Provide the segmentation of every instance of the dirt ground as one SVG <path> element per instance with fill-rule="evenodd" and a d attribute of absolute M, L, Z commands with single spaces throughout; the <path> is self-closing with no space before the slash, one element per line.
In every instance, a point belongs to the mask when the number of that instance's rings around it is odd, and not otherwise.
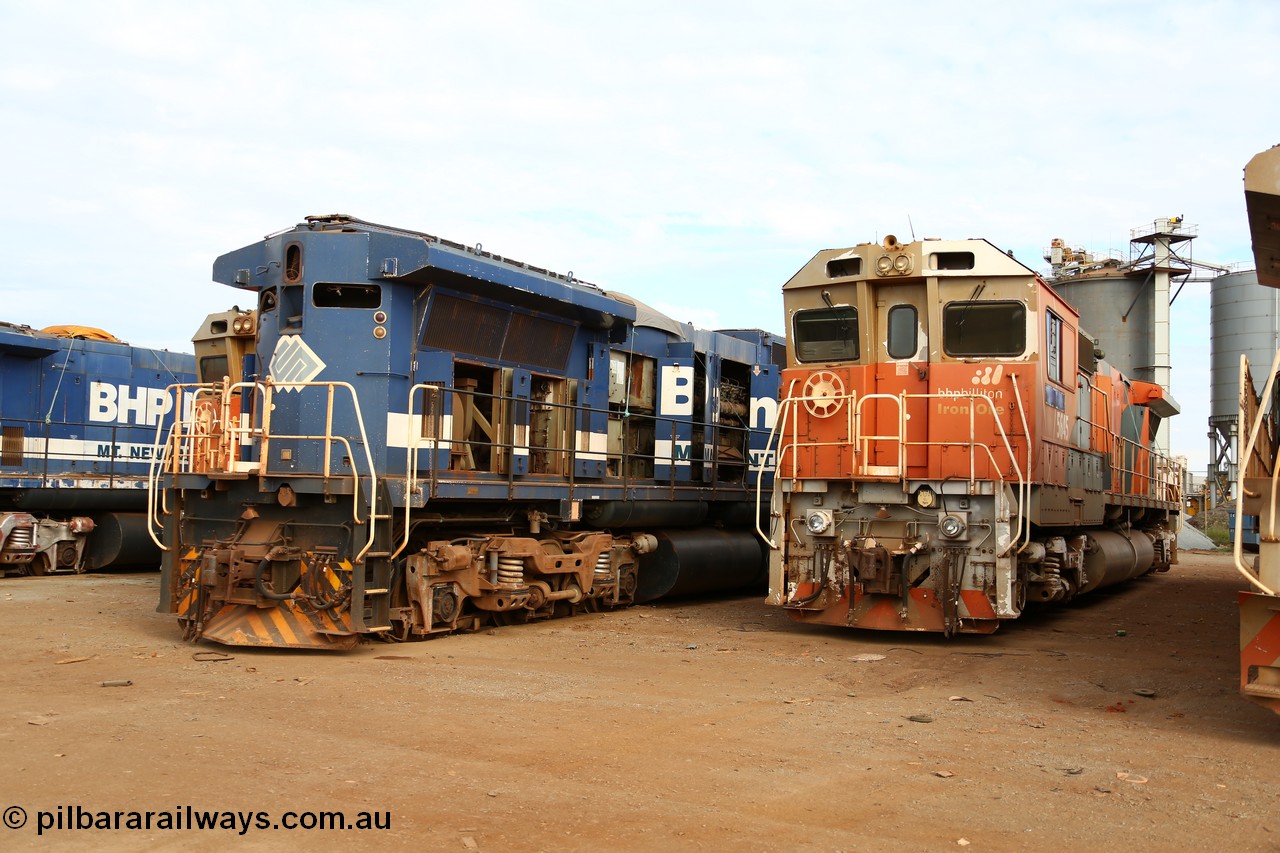
<path fill-rule="evenodd" d="M 281 652 L 184 645 L 172 617 L 153 613 L 159 578 L 151 573 L 0 580 L 0 612 L 8 653 L 0 664 L 0 801 L 6 825 L 26 825 L 0 829 L 3 848 L 277 849 L 338 843 L 359 848 L 477 851 L 725 850 L 974 851 L 1280 850 L 1280 717 L 1240 699 L 1236 689 L 1236 578 L 1226 555 L 1184 552 L 1174 570 L 1008 626 L 993 636 L 956 639 L 799 627 L 755 597 L 664 604 L 403 645 L 373 643 L 346 654 Z M 187 808 L 265 813 L 247 829 L 178 829 Z M 281 821 L 304 822 L 307 812 L 340 812 L 353 823 L 364 810 L 389 830 L 272 829 Z M 115 820 L 121 825 L 149 810 L 152 829 L 36 829 L 39 823 Z"/>

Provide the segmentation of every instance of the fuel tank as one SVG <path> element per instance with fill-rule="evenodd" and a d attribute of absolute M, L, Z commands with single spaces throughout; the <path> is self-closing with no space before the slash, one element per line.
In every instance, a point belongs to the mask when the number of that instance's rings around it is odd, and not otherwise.
<path fill-rule="evenodd" d="M 631 527 L 696 526 L 707 520 L 709 509 L 707 503 L 702 501 L 604 501 L 592 505 L 584 511 L 585 519 L 594 526 L 620 528 Z"/>
<path fill-rule="evenodd" d="M 147 533 L 145 513 L 130 513 L 110 512 L 93 515 L 96 526 L 86 545 L 84 557 L 84 564 L 87 571 L 109 567 L 132 566 L 149 569 L 158 568 L 161 558 L 161 553 Z"/>
<path fill-rule="evenodd" d="M 657 533 L 658 547 L 653 552 L 641 556 L 636 602 L 652 601 L 664 596 L 677 596 L 729 591 L 763 585 L 766 577 L 765 555 L 762 542 L 752 531 L 698 530 L 668 530 Z"/>
<path fill-rule="evenodd" d="M 1155 550 L 1151 537 L 1140 531 L 1094 531 L 1087 534 L 1083 563 L 1085 583 L 1078 592 L 1087 592 L 1125 581 L 1145 574 L 1154 566 Z"/>

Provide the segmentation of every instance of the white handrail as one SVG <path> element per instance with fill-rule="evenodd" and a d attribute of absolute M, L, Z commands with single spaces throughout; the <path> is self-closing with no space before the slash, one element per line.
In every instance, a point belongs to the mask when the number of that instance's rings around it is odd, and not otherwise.
<path fill-rule="evenodd" d="M 1234 535 L 1233 558 L 1237 571 L 1253 585 L 1266 595 L 1275 596 L 1276 592 L 1268 587 L 1244 565 L 1242 546 L 1243 500 L 1246 493 L 1244 484 L 1246 469 L 1265 421 L 1265 416 L 1271 403 L 1272 391 L 1280 365 L 1280 349 L 1278 349 L 1272 363 L 1257 409 L 1244 452 L 1239 455 L 1236 486 L 1237 500 Z M 1273 459 L 1272 484 L 1272 496 L 1267 529 L 1268 535 L 1274 537 L 1275 525 L 1277 482 L 1280 477 L 1280 465 L 1275 465 Z M 1241 391 L 1245 388 L 1244 377 L 1248 375 L 1248 361 L 1246 356 L 1241 354 Z M 1259 536 L 1262 536 L 1262 520 L 1259 516 Z"/>
<path fill-rule="evenodd" d="M 353 500 L 353 522 L 363 524 L 359 510 L 361 477 L 354 462 L 356 455 L 347 437 L 333 434 L 334 395 L 336 389 L 344 389 L 350 394 L 371 485 L 370 516 L 375 522 L 378 516 L 377 474 L 359 399 L 353 386 L 345 382 L 292 382 L 281 384 L 290 392 L 304 388 L 317 387 L 327 389 L 325 433 L 316 435 L 271 435 L 270 415 L 277 386 L 269 379 L 265 382 L 215 383 L 190 383 L 170 385 L 167 390 L 175 394 L 175 418 L 164 444 L 165 452 L 160 452 L 160 437 L 163 431 L 163 420 L 157 427 L 148 479 L 148 532 L 153 541 L 164 550 L 169 550 L 159 540 L 153 528 L 159 526 L 159 475 L 166 465 L 171 463 L 175 477 L 194 463 L 191 425 L 183 419 L 181 410 L 183 391 L 193 389 L 198 396 L 202 391 L 217 392 L 220 398 L 218 402 L 224 426 L 222 440 L 237 443 L 245 435 L 257 434 L 262 440 L 259 475 L 270 476 L 268 445 L 271 440 L 324 441 L 324 477 L 329 478 L 332 466 L 332 445 L 339 442 L 345 450 L 347 458 L 352 460 Z M 261 426 L 257 429 L 230 423 L 230 397 L 244 388 L 254 388 L 261 395 Z M 373 546 L 377 524 L 370 524 L 368 540 L 354 559 L 359 563 Z M 226 458 L 228 465 L 235 455 L 229 445 Z M 181 448 L 184 442 L 189 446 L 185 461 Z"/>
<path fill-rule="evenodd" d="M 774 542 L 771 536 L 765 534 L 761 526 L 761 519 L 762 486 L 765 462 L 767 462 L 769 450 L 773 444 L 775 437 L 779 438 L 778 456 L 774 464 L 774 488 L 770 493 L 770 516 L 772 520 L 773 498 L 781 468 L 782 457 L 780 434 L 786 419 L 788 409 L 795 404 L 791 392 L 798 380 L 793 379 L 785 396 L 780 401 L 778 415 L 766 441 L 761 467 L 756 479 L 756 532 L 771 550 L 779 550 L 781 546 Z"/>
<path fill-rule="evenodd" d="M 418 453 L 422 431 L 421 427 L 414 429 L 414 401 L 418 391 L 429 391 L 439 396 L 441 386 L 419 382 L 410 388 L 408 398 L 407 428 L 409 433 L 406 444 L 406 483 L 404 501 L 405 507 L 404 536 L 400 546 L 391 554 L 391 560 L 400 555 L 408 546 L 410 537 L 411 507 L 411 496 L 417 486 Z M 440 437 L 436 436 L 432 441 L 433 451 L 439 447 Z M 438 398 L 442 404 L 442 398 Z"/>
<path fill-rule="evenodd" d="M 159 465 L 161 454 L 160 434 L 163 430 L 163 418 L 157 424 L 157 432 L 149 468 L 147 482 L 147 510 L 146 515 L 147 531 L 154 544 L 163 551 L 171 550 L 158 538 L 156 530 L 162 528 L 160 516 L 164 510 L 159 506 L 162 492 L 159 488 L 159 476 L 164 466 Z M 176 422 L 169 428 L 169 434 L 164 443 L 163 456 L 167 461 L 174 430 L 178 427 Z"/>
<path fill-rule="evenodd" d="M 874 393 L 861 396 L 857 401 L 851 436 L 851 443 L 855 460 L 861 450 L 861 456 L 868 459 L 872 456 L 871 442 L 893 440 L 897 446 L 897 461 L 896 468 L 899 476 L 905 479 L 906 465 L 906 457 L 905 448 L 908 443 L 906 437 L 905 399 L 908 395 L 901 393 L 897 395 L 892 394 Z M 893 401 L 897 405 L 898 419 L 898 432 L 893 435 L 865 435 L 862 430 L 863 414 L 863 407 L 867 401 L 873 399 L 884 399 Z M 854 406 L 851 392 L 850 407 Z"/>
<path fill-rule="evenodd" d="M 1001 556 L 1007 555 L 1014 545 L 1022 538 L 1024 517 L 1026 524 L 1026 533 L 1027 541 L 1018 548 L 1017 553 L 1021 553 L 1030 542 L 1031 533 L 1030 515 L 1024 512 L 1030 497 L 1030 489 L 1032 446 L 1031 435 L 1026 417 L 1026 408 L 1022 401 L 1016 373 L 1011 371 L 1009 375 L 1018 407 L 1026 442 L 1027 466 L 1025 478 L 1019 471 L 1018 535 Z M 1011 461 L 1016 465 L 1009 448 Z M 1000 423 L 997 417 L 995 422 Z"/>
<path fill-rule="evenodd" d="M 302 387 L 325 387 L 329 390 L 327 402 L 325 443 L 325 477 L 329 474 L 331 458 L 331 441 L 341 441 L 347 449 L 348 458 L 352 459 L 353 493 L 353 502 L 355 506 L 355 524 L 363 523 L 358 516 L 358 503 L 360 495 L 360 477 L 354 464 L 355 456 L 346 438 L 332 435 L 333 394 L 335 388 L 342 388 L 349 392 L 369 473 L 370 487 L 370 515 L 369 536 L 364 546 L 352 562 L 359 564 L 373 546 L 378 514 L 378 490 L 377 475 L 370 448 L 359 399 L 353 386 L 346 382 L 310 382 L 306 383 L 290 382 L 287 386 L 291 389 Z M 266 401 L 264 411 L 264 424 L 269 421 L 268 415 L 272 409 L 271 401 L 275 390 L 274 385 L 269 379 L 266 385 Z M 321 436 L 277 436 L 277 438 L 292 438 L 304 440 L 313 440 Z M 264 448 L 269 435 L 264 425 Z M 267 474 L 266 461 L 264 457 L 262 472 Z"/>
<path fill-rule="evenodd" d="M 896 436 L 862 435 L 862 404 L 867 400 L 880 397 L 897 402 L 899 418 L 897 478 L 906 481 L 907 448 L 963 444 L 969 451 L 970 489 L 977 482 L 976 455 L 979 450 L 985 453 L 999 481 L 1005 480 L 992 448 L 976 441 L 976 419 L 979 401 L 985 404 L 1016 480 L 1018 505 L 1013 527 L 1019 532 L 1010 544 L 1009 549 L 1021 542 L 1030 488 L 1031 443 L 1028 437 L 1026 470 L 1015 455 L 1009 435 L 998 415 L 995 399 L 984 393 L 956 394 L 870 394 L 859 398 L 852 392 L 836 398 L 848 404 L 846 439 L 842 441 L 799 441 L 798 418 L 793 415 L 795 407 L 809 400 L 830 403 L 831 397 L 797 397 L 792 395 L 797 380 L 793 380 L 780 404 L 779 415 L 766 445 L 766 454 L 777 438 L 778 444 L 774 471 L 775 493 L 783 473 L 785 457 L 790 452 L 792 465 L 791 480 L 798 477 L 798 448 L 850 447 L 853 452 L 851 479 L 859 477 L 858 457 L 870 457 L 870 441 L 891 440 Z M 906 435 L 906 401 L 914 399 L 968 400 L 970 426 L 968 440 L 964 442 L 910 442 Z M 775 551 L 781 546 L 762 530 L 759 511 L 762 501 L 762 471 L 756 481 L 757 534 Z M 1015 382 L 1015 395 L 1023 422 L 1024 434 L 1028 433 L 1025 411 Z M 783 442 L 788 416 L 792 416 L 790 441 Z"/>

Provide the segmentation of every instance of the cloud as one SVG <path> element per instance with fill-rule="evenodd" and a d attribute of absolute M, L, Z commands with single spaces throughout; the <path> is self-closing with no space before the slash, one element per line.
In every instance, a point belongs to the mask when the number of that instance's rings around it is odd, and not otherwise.
<path fill-rule="evenodd" d="M 13 38 L 0 62 L 0 145 L 6 320 L 41 325 L 72 320 L 105 326 L 133 341 L 183 344 L 204 314 L 245 298 L 209 281 L 213 258 L 314 213 L 344 212 L 485 247 L 728 325 L 783 329 L 780 287 L 816 250 L 884 236 L 985 237 L 1035 267 L 1048 240 L 1058 235 L 1093 249 L 1126 248 L 1130 226 L 1177 212 L 1202 226 L 1195 256 L 1225 262 L 1249 259 L 1239 172 L 1250 154 L 1280 140 L 1280 116 L 1258 103 L 1258 83 L 1280 78 L 1269 35 L 1280 29 L 1280 11 L 1260 3 L 1071 4 L 1070 8 L 921 2 L 907 16 L 863 3 L 601 4 L 504 2 L 351 4 L 320 2 L 185 4 L 5 4 L 0 24 Z M 1174 373 L 1192 458 L 1205 456 L 1205 387 L 1183 387 Z M 1202 314 L 1185 317 L 1174 310 L 1183 335 L 1207 338 Z"/>

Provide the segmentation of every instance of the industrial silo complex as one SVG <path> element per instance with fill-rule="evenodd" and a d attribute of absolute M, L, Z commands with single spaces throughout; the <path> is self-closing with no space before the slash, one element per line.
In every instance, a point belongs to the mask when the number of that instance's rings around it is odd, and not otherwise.
<path fill-rule="evenodd" d="M 1130 259 L 1122 260 L 1113 256 L 1097 257 L 1079 249 L 1072 249 L 1056 238 L 1044 255 L 1051 265 L 1050 285 L 1079 311 L 1081 326 L 1094 335 L 1108 362 L 1130 377 L 1159 384 L 1166 391 L 1166 398 L 1176 409 L 1177 405 L 1170 394 L 1170 318 L 1171 284 L 1190 275 L 1193 266 L 1203 266 L 1190 259 L 1189 249 L 1198 229 L 1179 217 L 1167 217 L 1130 231 Z M 1161 422 L 1155 443 L 1169 452 L 1168 425 Z"/>
<path fill-rule="evenodd" d="M 1231 500 L 1237 454 L 1240 356 L 1248 355 L 1254 384 L 1259 391 L 1262 387 L 1280 341 L 1280 291 L 1259 286 L 1256 270 L 1220 275 L 1211 281 L 1211 404 L 1209 421 L 1210 459 L 1208 477 L 1211 489 L 1210 500 L 1214 506 Z"/>

